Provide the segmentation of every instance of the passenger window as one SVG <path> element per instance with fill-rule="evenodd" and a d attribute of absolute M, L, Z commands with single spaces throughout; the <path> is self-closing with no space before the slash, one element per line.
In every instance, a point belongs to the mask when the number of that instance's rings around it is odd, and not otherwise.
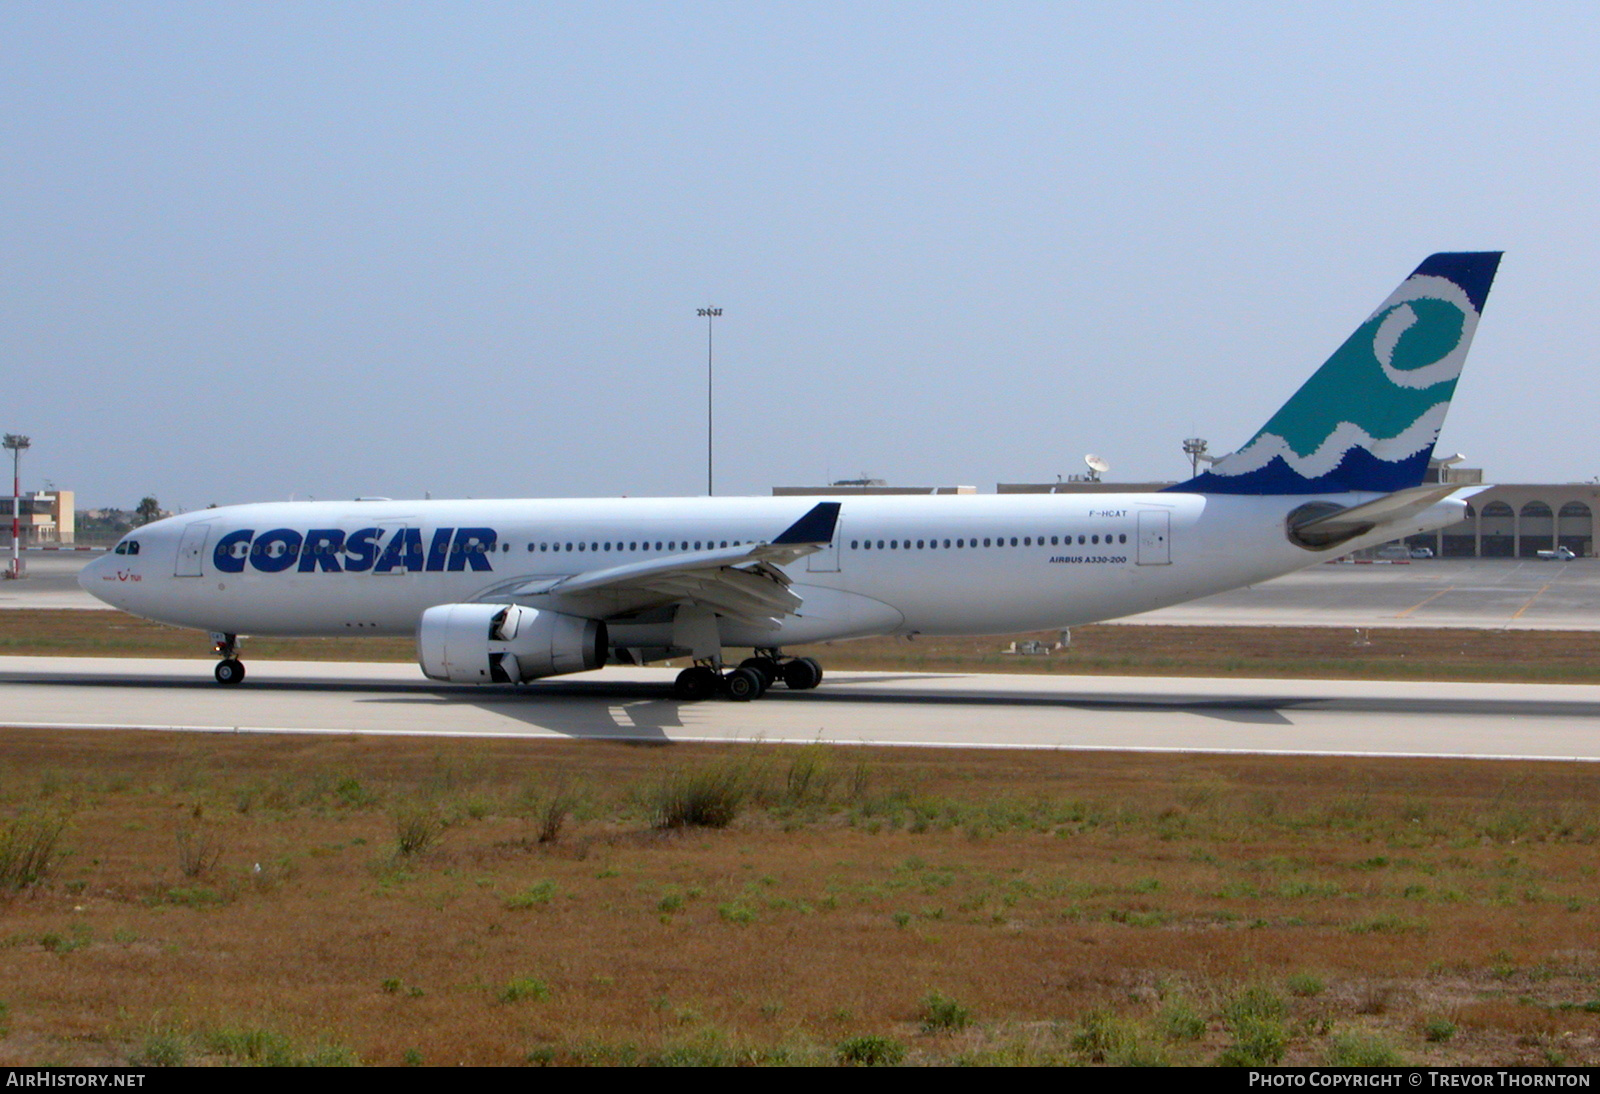
<path fill-rule="evenodd" d="M 1096 534 L 1091 536 L 1091 543 L 1097 545 L 1100 541 L 1100 537 Z"/>
<path fill-rule="evenodd" d="M 1023 544 L 1025 546 L 1031 546 L 1031 537 L 1024 537 Z"/>
<path fill-rule="evenodd" d="M 1010 545 L 1014 547 L 1018 545 L 1018 541 L 1017 537 L 1010 537 Z"/>

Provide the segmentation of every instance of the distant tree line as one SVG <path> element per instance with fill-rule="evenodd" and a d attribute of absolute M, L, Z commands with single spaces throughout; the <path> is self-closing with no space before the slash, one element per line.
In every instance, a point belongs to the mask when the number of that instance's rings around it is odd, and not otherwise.
<path fill-rule="evenodd" d="M 78 510 L 75 515 L 76 537 L 80 542 L 115 541 L 135 528 L 170 515 L 167 511 L 163 510 L 154 496 L 144 496 L 133 510 L 113 508 Z"/>

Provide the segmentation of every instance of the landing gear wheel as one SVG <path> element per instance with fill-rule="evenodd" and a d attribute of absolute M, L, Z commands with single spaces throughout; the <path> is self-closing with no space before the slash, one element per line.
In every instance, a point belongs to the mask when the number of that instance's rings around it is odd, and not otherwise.
<path fill-rule="evenodd" d="M 229 658 L 218 663 L 215 668 L 214 673 L 217 683 L 224 685 L 235 685 L 243 681 L 246 674 L 244 665 L 236 659 Z"/>
<path fill-rule="evenodd" d="M 712 669 L 702 666 L 693 666 L 683 670 L 678 676 L 674 684 L 674 692 L 677 698 L 686 701 L 700 701 L 711 697 L 716 691 L 720 682 L 718 676 Z"/>
<path fill-rule="evenodd" d="M 780 678 L 781 668 L 777 661 L 767 657 L 752 657 L 742 661 L 738 668 L 752 670 L 762 677 L 763 691 L 772 686 L 775 681 Z"/>
<path fill-rule="evenodd" d="M 820 664 L 812 658 L 797 658 L 782 664 L 783 679 L 787 687 L 792 690 L 808 690 L 816 687 L 821 681 L 823 673 Z"/>
<path fill-rule="evenodd" d="M 741 667 L 728 672 L 722 679 L 723 687 L 729 699 L 738 702 L 746 702 L 759 698 L 765 690 L 761 674 L 756 669 Z"/>

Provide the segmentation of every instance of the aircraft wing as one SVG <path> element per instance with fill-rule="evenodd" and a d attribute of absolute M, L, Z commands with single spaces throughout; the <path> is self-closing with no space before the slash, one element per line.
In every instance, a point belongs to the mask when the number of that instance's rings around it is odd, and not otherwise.
<path fill-rule="evenodd" d="M 802 599 L 790 590 L 791 579 L 777 567 L 820 550 L 832 542 L 840 511 L 839 502 L 821 502 L 771 541 L 682 553 L 554 578 L 526 580 L 488 590 L 481 599 L 531 602 L 593 618 L 609 619 L 685 602 L 704 607 L 715 613 L 755 625 L 777 626 L 781 617 L 798 611 Z"/>

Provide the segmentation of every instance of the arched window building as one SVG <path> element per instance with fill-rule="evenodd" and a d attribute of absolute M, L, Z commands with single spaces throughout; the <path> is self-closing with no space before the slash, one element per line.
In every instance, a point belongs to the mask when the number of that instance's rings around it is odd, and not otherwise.
<path fill-rule="evenodd" d="M 1575 483 L 1540 485 L 1517 484 L 1490 487 L 1471 497 L 1463 520 L 1434 533 L 1406 538 L 1407 546 L 1432 548 L 1439 557 L 1535 558 L 1538 552 L 1563 545 L 1581 557 L 1594 556 L 1596 535 L 1595 515 L 1600 509 L 1600 484 Z"/>

